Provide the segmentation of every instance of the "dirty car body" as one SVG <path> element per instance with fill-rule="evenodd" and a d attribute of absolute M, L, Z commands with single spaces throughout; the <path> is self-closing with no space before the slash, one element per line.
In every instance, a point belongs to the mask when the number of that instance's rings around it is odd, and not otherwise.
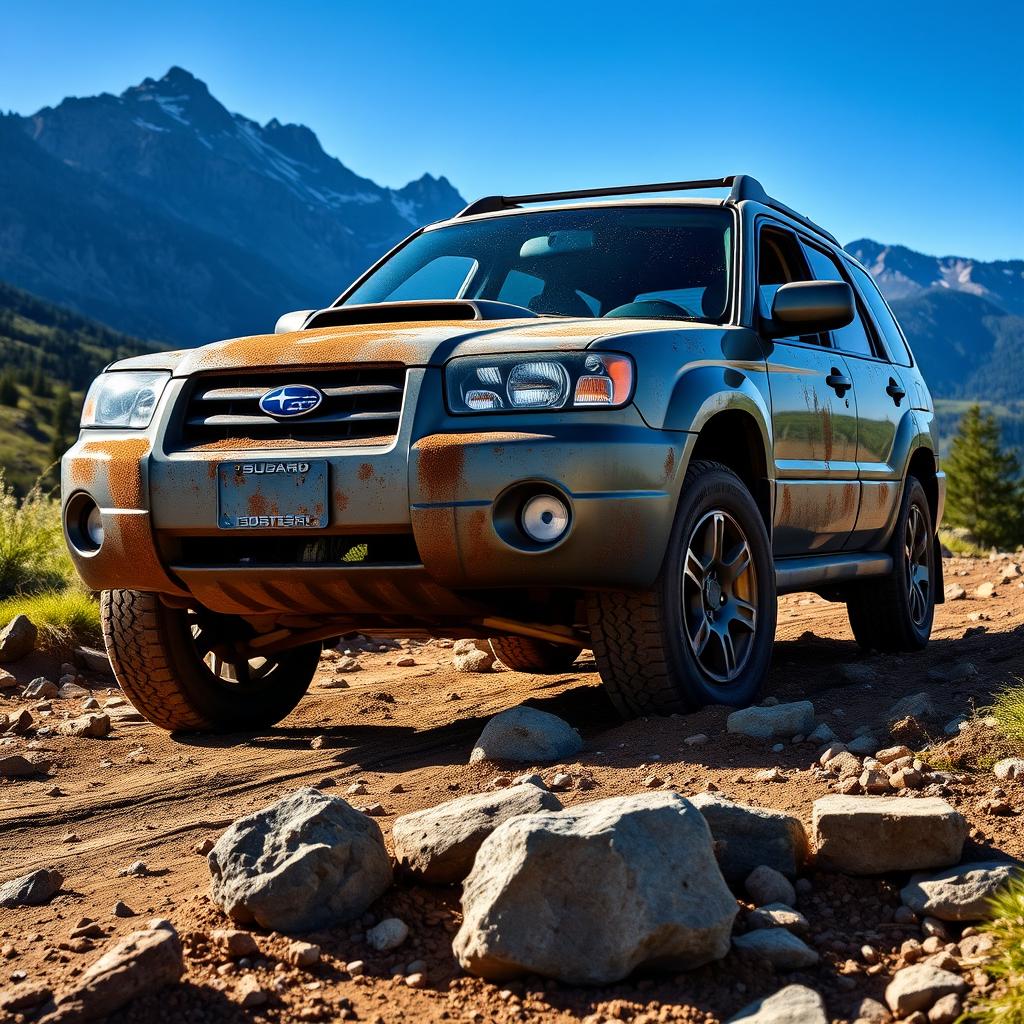
<path fill-rule="evenodd" d="M 615 701 L 626 713 L 752 699 L 766 667 L 752 636 L 774 625 L 774 594 L 799 588 L 849 602 L 861 642 L 887 647 L 856 605 L 902 567 L 910 603 L 941 601 L 941 561 L 933 557 L 943 498 L 931 399 L 905 340 L 869 276 L 825 231 L 768 197 L 755 181 L 737 175 L 728 199 L 595 197 L 584 203 L 493 197 L 404 241 L 328 308 L 282 318 L 286 331 L 120 361 L 99 378 L 87 400 L 80 439 L 63 460 L 62 480 L 68 548 L 85 583 L 96 590 L 150 595 L 151 607 L 187 614 L 216 639 L 200 659 L 236 663 L 219 681 L 241 693 L 254 655 L 270 660 L 353 631 L 476 637 L 517 638 L 541 651 L 594 647 Z M 639 693 L 626 677 L 647 673 L 639 639 L 609 625 L 654 592 L 670 675 L 707 672 L 697 689 L 684 683 L 663 699 Z M 742 494 L 690 510 L 686 492 L 709 466 L 738 480 L 760 522 L 751 524 Z M 926 552 L 906 515 L 910 481 L 920 489 Z M 718 654 L 702 668 L 709 637 Z M 636 664 L 615 667 L 625 650 Z"/>

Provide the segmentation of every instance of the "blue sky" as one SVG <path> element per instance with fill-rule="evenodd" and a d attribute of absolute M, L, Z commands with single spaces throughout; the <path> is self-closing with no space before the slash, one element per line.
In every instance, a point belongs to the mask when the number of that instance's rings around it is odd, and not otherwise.
<path fill-rule="evenodd" d="M 865 235 L 934 253 L 993 258 L 1024 257 L 1024 77 L 1021 70 L 1024 4 L 1004 2 L 862 3 L 585 3 L 377 3 L 178 0 L 174 3 L 13 0 L 5 5 L 0 43 L 0 108 L 27 113 L 68 96 L 117 91 L 179 63 L 201 78 L 228 107 L 261 121 L 274 117 L 312 126 L 327 150 L 358 172 L 387 185 L 400 185 L 426 171 L 447 175 L 466 196 L 708 176 L 744 171 L 759 177 L 771 193 L 825 224 L 844 241 Z"/>

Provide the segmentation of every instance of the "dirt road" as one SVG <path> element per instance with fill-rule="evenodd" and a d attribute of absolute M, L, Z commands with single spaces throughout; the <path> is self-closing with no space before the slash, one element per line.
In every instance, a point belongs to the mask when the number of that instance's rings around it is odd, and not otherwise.
<path fill-rule="evenodd" d="M 719 1021 L 783 982 L 763 968 L 734 959 L 674 978 L 643 978 L 595 992 L 535 981 L 501 989 L 458 975 L 447 944 L 458 923 L 458 892 L 399 885 L 373 910 L 377 917 L 397 913 L 412 926 L 412 939 L 395 954 L 370 954 L 359 927 L 323 933 L 324 964 L 309 972 L 275 965 L 285 939 L 258 935 L 263 958 L 253 969 L 275 994 L 258 1010 L 243 1009 L 232 996 L 240 970 L 210 946 L 209 932 L 227 923 L 205 898 L 210 875 L 197 846 L 234 820 L 300 785 L 318 785 L 342 796 L 355 781 L 365 782 L 366 795 L 348 797 L 356 806 L 382 805 L 379 824 L 387 837 L 392 816 L 486 788 L 499 772 L 492 766 L 466 764 L 474 740 L 491 714 L 526 700 L 571 722 L 587 741 L 577 762 L 559 767 L 575 780 L 563 803 L 640 791 L 652 774 L 685 795 L 716 787 L 729 797 L 791 811 L 809 823 L 812 800 L 830 790 L 811 770 L 816 747 L 789 744 L 778 754 L 761 743 L 724 734 L 725 708 L 712 708 L 691 716 L 620 723 L 603 695 L 592 661 L 584 658 L 562 677 L 538 677 L 508 672 L 460 674 L 453 671 L 449 648 L 404 642 L 402 648 L 359 654 L 362 670 L 342 675 L 327 657 L 307 698 L 281 726 L 264 734 L 211 738 L 166 735 L 146 723 L 116 720 L 108 738 L 16 737 L 0 751 L 30 753 L 52 760 L 49 778 L 0 782 L 0 882 L 40 867 L 58 868 L 67 880 L 49 906 L 0 912 L 0 988 L 18 972 L 58 988 L 119 937 L 154 915 L 169 917 L 186 939 L 187 978 L 173 994 L 139 1002 L 118 1017 L 125 1020 L 367 1019 L 528 1020 L 606 1019 Z M 983 600 L 972 595 L 983 580 L 998 581 L 1002 562 L 950 559 L 945 582 L 964 585 L 969 598 L 939 607 L 932 643 L 922 655 L 862 658 L 851 638 L 843 607 L 806 594 L 783 598 L 768 693 L 783 701 L 806 698 L 843 739 L 864 725 L 876 726 L 896 698 L 927 689 L 947 719 L 985 705 L 999 688 L 1024 673 L 1024 585 L 1017 579 Z M 893 924 L 894 881 L 850 880 L 812 875 L 813 891 L 801 899 L 823 964 L 786 977 L 820 989 L 834 1018 L 852 1019 L 863 996 L 878 997 L 897 959 L 900 942 L 921 932 Z M 984 769 L 950 785 L 950 798 L 974 826 L 968 858 L 994 849 L 1024 859 L 1024 827 L 1017 816 L 993 816 L 978 809 L 996 782 Z M 415 990 L 391 975 L 415 959 L 427 961 L 428 988 Z M 68 935 L 83 916 L 99 921 L 107 938 L 72 944 Z M 53 718 L 33 710 L 38 727 L 79 711 L 81 701 L 52 701 Z M 849 681 L 843 668 L 863 661 L 878 674 L 871 683 Z M 23 682 L 55 668 L 36 661 L 10 666 Z M 1006 782 L 1007 800 L 1016 812 L 1024 812 L 1024 784 Z M 866 942 L 882 951 L 877 971 L 857 957 Z M 776 765 L 786 780 L 754 783 L 754 772 Z M 971 662 L 978 673 L 948 682 L 952 665 Z M 33 705 L 33 701 L 0 697 L 0 712 Z M 343 965 L 364 959 L 367 975 L 352 980 Z M 137 917 L 115 917 L 112 907 L 120 899 Z M 711 737 L 703 747 L 682 744 L 696 732 Z M 137 860 L 147 865 L 140 876 L 120 874 Z M 399 669 L 394 662 L 411 653 L 417 664 Z M 118 691 L 95 690 L 100 703 Z M 576 788 L 585 777 L 594 788 Z"/>

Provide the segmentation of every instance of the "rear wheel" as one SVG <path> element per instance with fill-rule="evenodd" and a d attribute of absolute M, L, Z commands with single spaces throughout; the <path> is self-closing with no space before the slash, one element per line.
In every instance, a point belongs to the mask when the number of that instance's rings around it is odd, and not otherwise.
<path fill-rule="evenodd" d="M 884 652 L 915 651 L 925 647 L 929 639 L 934 615 L 936 570 L 936 548 L 930 508 L 923 486 L 915 477 L 909 477 L 906 485 L 898 519 L 889 548 L 893 561 L 893 572 L 888 576 L 858 584 L 847 599 L 848 616 L 854 635 L 860 647 Z"/>
<path fill-rule="evenodd" d="M 567 671 L 577 658 L 580 652 L 578 647 L 526 637 L 502 637 L 490 639 L 489 643 L 493 653 L 507 668 L 517 671 L 544 674 L 555 674 Z"/>
<path fill-rule="evenodd" d="M 166 607 L 155 594 L 127 590 L 105 591 L 100 604 L 105 645 L 117 679 L 131 704 L 150 721 L 170 731 L 228 732 L 267 728 L 284 718 L 300 701 L 315 674 L 321 650 L 320 644 L 307 645 L 275 655 L 248 657 L 238 651 L 251 632 L 242 620 L 225 615 Z"/>
<path fill-rule="evenodd" d="M 624 716 L 685 711 L 710 703 L 746 705 L 757 697 L 770 661 L 776 621 L 775 579 L 767 530 L 753 497 L 736 474 L 721 464 L 700 461 L 689 467 L 661 573 L 650 590 L 639 592 L 597 592 L 588 597 L 588 616 L 596 662 L 611 700 Z"/>

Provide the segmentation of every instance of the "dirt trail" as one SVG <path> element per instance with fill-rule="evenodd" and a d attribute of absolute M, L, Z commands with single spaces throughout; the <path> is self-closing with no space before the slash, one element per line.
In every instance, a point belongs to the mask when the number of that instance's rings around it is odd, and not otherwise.
<path fill-rule="evenodd" d="M 652 771 L 685 795 L 714 785 L 729 797 L 792 811 L 809 824 L 811 802 L 829 789 L 808 771 L 816 751 L 812 745 L 789 746 L 775 754 L 766 745 L 724 734 L 725 709 L 711 708 L 694 715 L 620 724 L 603 694 L 592 662 L 582 660 L 562 677 L 538 677 L 509 672 L 467 675 L 452 670 L 450 649 L 405 644 L 403 650 L 359 655 L 364 670 L 344 675 L 326 658 L 307 698 L 280 727 L 264 733 L 213 738 L 169 736 L 146 723 L 117 722 L 108 739 L 16 738 L 0 750 L 45 756 L 53 762 L 49 778 L 0 782 L 0 881 L 46 866 L 64 873 L 65 889 L 46 907 L 4 911 L 0 921 L 0 989 L 16 971 L 58 987 L 94 959 L 110 940 L 82 953 L 59 948 L 83 915 L 100 921 L 109 936 L 124 935 L 154 913 L 169 917 L 187 937 L 188 976 L 175 997 L 137 1004 L 118 1019 L 252 1019 L 230 996 L 236 979 L 202 937 L 225 922 L 207 903 L 208 870 L 196 844 L 216 836 L 231 821 L 300 785 L 322 785 L 341 795 L 355 780 L 364 780 L 368 795 L 350 798 L 357 806 L 380 803 L 386 813 L 378 819 L 386 837 L 394 815 L 482 789 L 499 773 L 494 767 L 465 764 L 474 741 L 489 715 L 526 700 L 573 723 L 588 741 L 578 760 L 560 768 L 596 783 L 592 790 L 566 792 L 565 803 L 639 791 Z M 322 937 L 327 963 L 313 972 L 273 971 L 272 955 L 284 940 L 263 936 L 267 978 L 285 984 L 260 1014 L 270 1020 L 319 1019 L 352 1013 L 362 1019 L 575 1019 L 594 1013 L 628 1018 L 722 1020 L 757 994 L 779 987 L 785 981 L 733 960 L 673 979 L 639 979 L 597 993 L 540 983 L 500 990 L 455 974 L 446 943 L 459 915 L 457 893 L 399 885 L 375 912 L 399 911 L 414 927 L 409 949 L 372 961 L 356 932 L 340 929 Z M 782 700 L 808 698 L 842 738 L 873 724 L 898 697 L 927 689 L 948 719 L 986 704 L 1001 686 L 1024 673 L 1024 588 L 1017 579 L 986 600 L 970 596 L 982 580 L 998 581 L 1001 563 L 953 559 L 946 562 L 946 583 L 962 583 L 970 597 L 938 608 L 932 643 L 923 654 L 863 659 L 852 640 L 843 607 L 805 594 L 783 598 L 768 693 Z M 882 933 L 898 948 L 900 933 L 884 921 L 891 885 L 820 878 L 809 901 L 830 921 L 841 907 L 864 906 L 862 929 L 856 911 L 843 927 L 824 928 L 826 956 L 819 969 L 788 975 L 823 990 L 833 1018 L 854 1015 L 855 1001 L 884 987 L 885 973 L 844 967 L 862 943 L 853 932 Z M 996 782 L 982 771 L 956 786 L 950 799 L 972 820 L 972 855 L 993 849 L 1024 859 L 1024 828 L 1019 817 L 990 817 L 976 808 Z M 420 955 L 430 963 L 430 988 L 414 991 L 389 975 Z M 950 684 L 928 676 L 964 660 L 974 663 L 978 674 Z M 872 685 L 848 682 L 841 667 L 864 660 L 879 674 Z M 749 782 L 756 770 L 777 765 L 788 773 L 784 783 Z M 351 981 L 340 966 L 347 959 L 366 959 L 369 978 Z M 1006 783 L 1007 799 L 1017 812 L 1024 812 L 1024 785 Z M 149 870 L 143 877 L 121 877 L 119 872 L 141 859 Z M 114 918 L 111 908 L 120 899 L 138 914 L 135 918 Z M 32 705 L 33 701 L 0 697 L 0 712 Z M 41 673 L 35 664 L 12 666 L 23 682 Z M 683 739 L 701 731 L 711 738 L 704 747 L 683 746 Z M 54 712 L 78 712 L 79 701 L 52 701 Z M 411 652 L 417 666 L 399 669 L 393 662 Z M 341 679 L 349 688 L 326 688 Z"/>

